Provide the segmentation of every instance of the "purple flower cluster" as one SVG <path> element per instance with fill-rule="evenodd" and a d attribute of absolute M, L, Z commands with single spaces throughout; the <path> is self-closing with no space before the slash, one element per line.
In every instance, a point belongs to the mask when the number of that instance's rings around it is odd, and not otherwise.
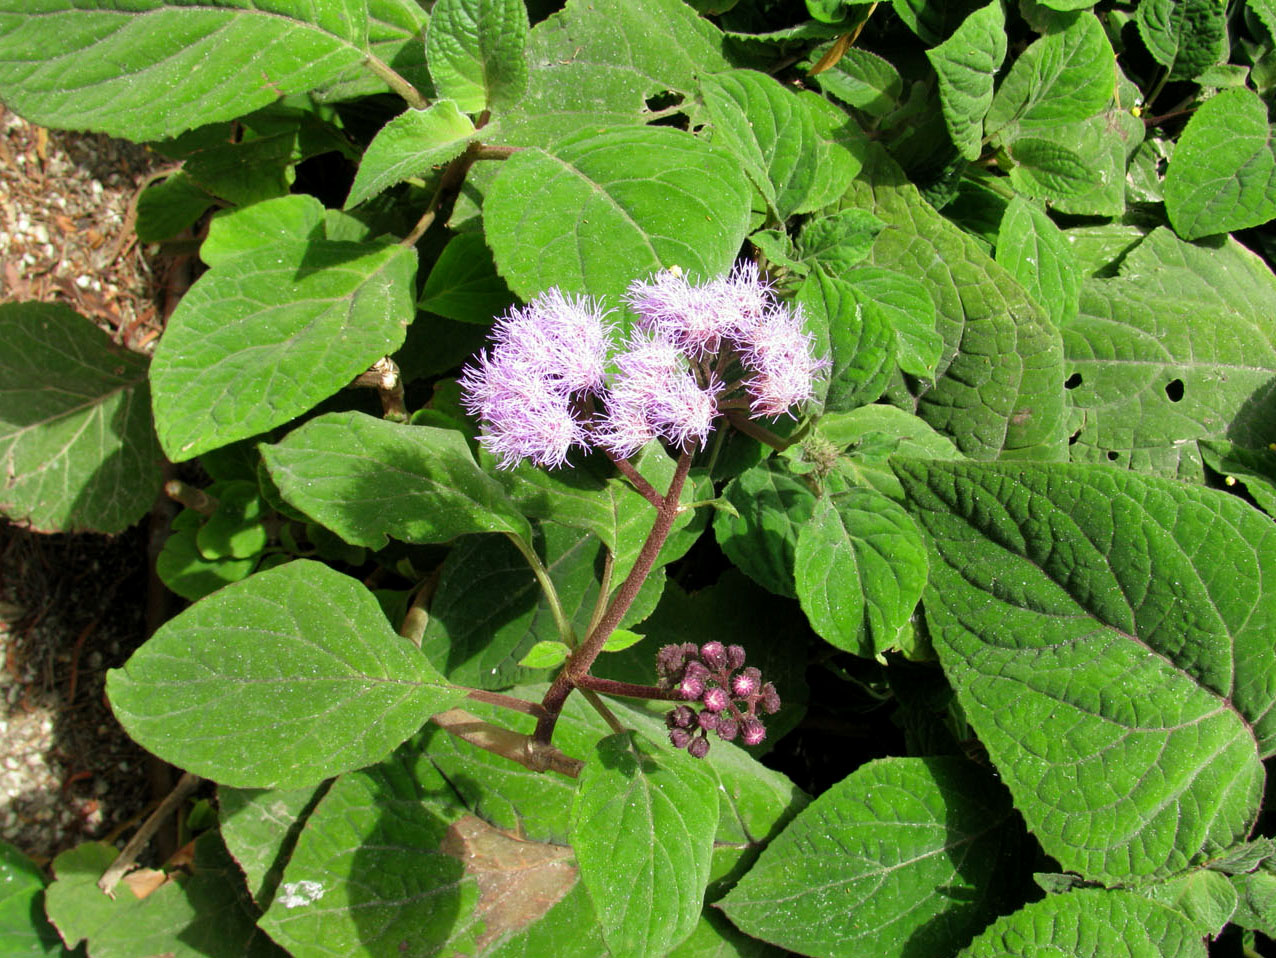
<path fill-rule="evenodd" d="M 627 458 L 657 437 L 683 450 L 702 445 L 725 409 L 747 407 L 752 416 L 777 416 L 812 398 L 814 377 L 828 364 L 814 357 L 812 337 L 805 332 L 802 313 L 780 302 L 753 263 L 744 262 L 726 276 L 695 286 L 676 270 L 632 283 L 624 299 L 638 319 L 622 350 L 614 356 L 614 375 L 605 374 L 611 328 L 605 312 L 588 297 L 573 299 L 554 288 L 496 321 L 492 349 L 463 371 L 460 381 L 465 408 L 483 422 L 482 442 L 505 469 L 525 458 L 543 466 L 563 466 L 572 447 L 600 447 L 616 458 Z"/>
<path fill-rule="evenodd" d="M 713 731 L 724 741 L 733 741 L 738 737 L 747 745 L 758 745 L 765 739 L 766 730 L 757 713 L 774 714 L 780 707 L 780 700 L 773 683 L 763 681 L 759 669 L 744 666 L 746 652 L 738 645 L 724 646 L 721 642 L 711 641 L 700 646 L 690 643 L 664 646 L 657 655 L 657 670 L 662 688 L 677 688 L 684 700 L 701 705 L 699 712 L 690 704 L 679 705 L 665 716 L 671 743 L 678 748 L 685 748 L 694 758 L 703 758 L 709 750 L 708 732 Z"/>

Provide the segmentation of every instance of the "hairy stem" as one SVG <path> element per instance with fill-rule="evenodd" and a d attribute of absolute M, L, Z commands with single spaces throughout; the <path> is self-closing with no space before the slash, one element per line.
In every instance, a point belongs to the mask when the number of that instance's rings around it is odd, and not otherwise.
<path fill-rule="evenodd" d="M 659 505 L 655 522 L 632 568 L 617 591 L 603 616 L 571 656 L 541 701 L 546 713 L 538 722 L 534 737 L 537 742 L 548 745 L 555 725 L 564 703 L 581 678 L 587 675 L 607 639 L 626 614 L 651 570 L 679 512 L 679 500 L 690 468 L 691 454 L 685 451 L 680 454 L 669 489 Z"/>
<path fill-rule="evenodd" d="M 577 679 L 577 687 L 582 690 L 622 697 L 650 700 L 673 701 L 683 701 L 682 694 L 672 689 L 664 689 L 656 686 L 640 685 L 586 675 Z"/>
<path fill-rule="evenodd" d="M 652 485 L 648 482 L 626 458 L 612 457 L 613 462 L 621 473 L 627 478 L 637 491 L 641 494 L 658 509 L 661 507 L 662 498 Z"/>
<path fill-rule="evenodd" d="M 516 697 L 480 689 L 467 689 L 467 697 L 472 700 L 523 713 L 539 718 L 543 715 L 543 707 L 538 703 L 530 702 Z"/>
<path fill-rule="evenodd" d="M 386 63 L 372 54 L 365 56 L 364 65 L 386 83 L 394 92 L 398 94 L 414 109 L 423 110 L 430 105 L 422 94 L 408 81 Z"/>
<path fill-rule="evenodd" d="M 585 763 L 563 753 L 552 746 L 535 741 L 531 736 L 493 725 L 459 709 L 451 709 L 433 716 L 430 720 L 446 731 L 478 747 L 502 756 L 537 772 L 554 771 L 571 778 L 577 778 Z"/>
<path fill-rule="evenodd" d="M 726 415 L 732 426 L 741 432 L 773 448 L 781 451 L 787 448 L 792 444 L 790 440 L 784 438 L 759 425 L 741 412 L 733 409 L 728 409 Z"/>

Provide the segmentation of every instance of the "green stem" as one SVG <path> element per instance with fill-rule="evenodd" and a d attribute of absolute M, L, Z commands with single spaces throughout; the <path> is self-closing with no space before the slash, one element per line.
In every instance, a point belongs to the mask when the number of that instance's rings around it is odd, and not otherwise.
<path fill-rule="evenodd" d="M 555 587 L 544 564 L 531 546 L 520 537 L 512 533 L 505 534 L 525 558 L 532 570 L 549 605 L 561 639 L 571 648 L 577 648 L 578 642 L 573 628 L 566 615 Z"/>
<path fill-rule="evenodd" d="M 415 87 L 386 63 L 374 55 L 366 54 L 364 64 L 368 68 L 388 85 L 392 90 L 398 94 L 414 109 L 421 110 L 428 108 L 429 103 Z"/>

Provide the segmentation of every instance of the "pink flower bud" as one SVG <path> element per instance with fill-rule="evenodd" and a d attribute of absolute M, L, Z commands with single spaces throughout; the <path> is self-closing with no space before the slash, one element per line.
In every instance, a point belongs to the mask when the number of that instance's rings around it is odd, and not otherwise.
<path fill-rule="evenodd" d="M 751 716 L 746 716 L 742 723 L 742 739 L 745 744 L 751 746 L 760 744 L 766 738 L 766 732 L 765 728 L 759 720 Z"/>
<path fill-rule="evenodd" d="M 729 697 L 725 690 L 716 686 L 711 688 L 706 689 L 703 694 L 703 702 L 706 709 L 711 712 L 720 712 L 727 708 L 729 704 Z"/>
<path fill-rule="evenodd" d="M 693 758 L 702 759 L 707 755 L 710 747 L 709 741 L 703 737 L 696 737 L 691 741 L 687 747 L 688 752 Z"/>

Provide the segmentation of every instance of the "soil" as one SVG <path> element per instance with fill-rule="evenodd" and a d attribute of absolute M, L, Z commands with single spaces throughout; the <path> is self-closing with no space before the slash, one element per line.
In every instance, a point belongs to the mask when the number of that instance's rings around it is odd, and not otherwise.
<path fill-rule="evenodd" d="M 141 816 L 152 797 L 153 760 L 129 740 L 111 714 L 104 692 L 105 671 L 121 664 L 146 637 L 147 533 L 139 527 L 119 536 L 43 535 L 0 521 L 0 818 L 0 836 L 41 863 L 89 838 L 113 839 Z M 99 135 L 43 130 L 0 107 L 0 304 L 33 300 L 66 303 L 130 348 L 147 353 L 160 334 L 164 261 L 157 250 L 138 248 L 132 226 L 135 197 L 158 161 L 143 148 Z"/>

